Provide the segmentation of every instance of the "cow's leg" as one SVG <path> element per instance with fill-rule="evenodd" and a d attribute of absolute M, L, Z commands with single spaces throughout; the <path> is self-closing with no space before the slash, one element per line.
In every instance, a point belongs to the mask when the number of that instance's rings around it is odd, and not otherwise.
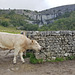
<path fill-rule="evenodd" d="M 14 65 L 16 62 L 16 58 L 19 52 L 19 50 L 14 50 L 14 57 L 13 61 Z"/>
<path fill-rule="evenodd" d="M 20 52 L 20 57 L 22 62 L 24 63 L 25 62 L 23 56 L 23 52 Z"/>

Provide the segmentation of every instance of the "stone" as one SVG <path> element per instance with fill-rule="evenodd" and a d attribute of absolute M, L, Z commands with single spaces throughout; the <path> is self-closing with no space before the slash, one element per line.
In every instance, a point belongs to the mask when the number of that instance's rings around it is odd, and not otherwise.
<path fill-rule="evenodd" d="M 45 60 L 46 60 L 46 57 L 50 58 L 53 57 L 59 57 L 63 56 L 63 57 L 72 55 L 73 53 L 75 56 L 75 31 L 27 31 L 27 35 L 30 36 L 32 35 L 33 37 L 30 38 L 33 39 L 34 39 L 38 41 L 39 43 L 43 48 L 43 53 L 36 54 L 37 59 L 38 58 L 41 58 Z"/>

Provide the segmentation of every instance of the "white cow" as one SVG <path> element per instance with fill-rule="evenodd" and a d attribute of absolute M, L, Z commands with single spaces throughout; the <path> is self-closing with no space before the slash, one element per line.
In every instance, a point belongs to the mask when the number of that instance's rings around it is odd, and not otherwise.
<path fill-rule="evenodd" d="M 0 32 L 0 48 L 4 50 L 9 50 L 7 49 L 12 50 L 13 48 L 14 52 L 14 56 L 13 63 L 16 63 L 16 57 L 18 54 L 19 52 L 21 60 L 23 63 L 25 62 L 23 58 L 23 52 L 27 50 L 28 49 L 33 49 L 37 51 L 41 50 L 41 47 L 36 40 L 31 40 L 24 35 L 20 34 L 14 34 L 8 33 Z"/>

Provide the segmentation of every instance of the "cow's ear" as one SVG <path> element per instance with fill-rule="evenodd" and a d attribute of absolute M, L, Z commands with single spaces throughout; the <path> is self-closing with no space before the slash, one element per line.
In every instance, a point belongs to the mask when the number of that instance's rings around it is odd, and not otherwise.
<path fill-rule="evenodd" d="M 31 40 L 31 44 L 35 43 L 34 42 L 34 40 Z"/>
<path fill-rule="evenodd" d="M 33 44 L 33 39 L 32 42 Z"/>

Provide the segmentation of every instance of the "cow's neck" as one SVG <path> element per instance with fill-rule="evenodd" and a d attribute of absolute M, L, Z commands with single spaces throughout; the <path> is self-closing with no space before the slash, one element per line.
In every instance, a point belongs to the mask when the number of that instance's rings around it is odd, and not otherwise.
<path fill-rule="evenodd" d="M 27 47 L 25 48 L 29 49 L 32 49 L 31 45 L 31 41 L 28 37 L 27 42 Z"/>

